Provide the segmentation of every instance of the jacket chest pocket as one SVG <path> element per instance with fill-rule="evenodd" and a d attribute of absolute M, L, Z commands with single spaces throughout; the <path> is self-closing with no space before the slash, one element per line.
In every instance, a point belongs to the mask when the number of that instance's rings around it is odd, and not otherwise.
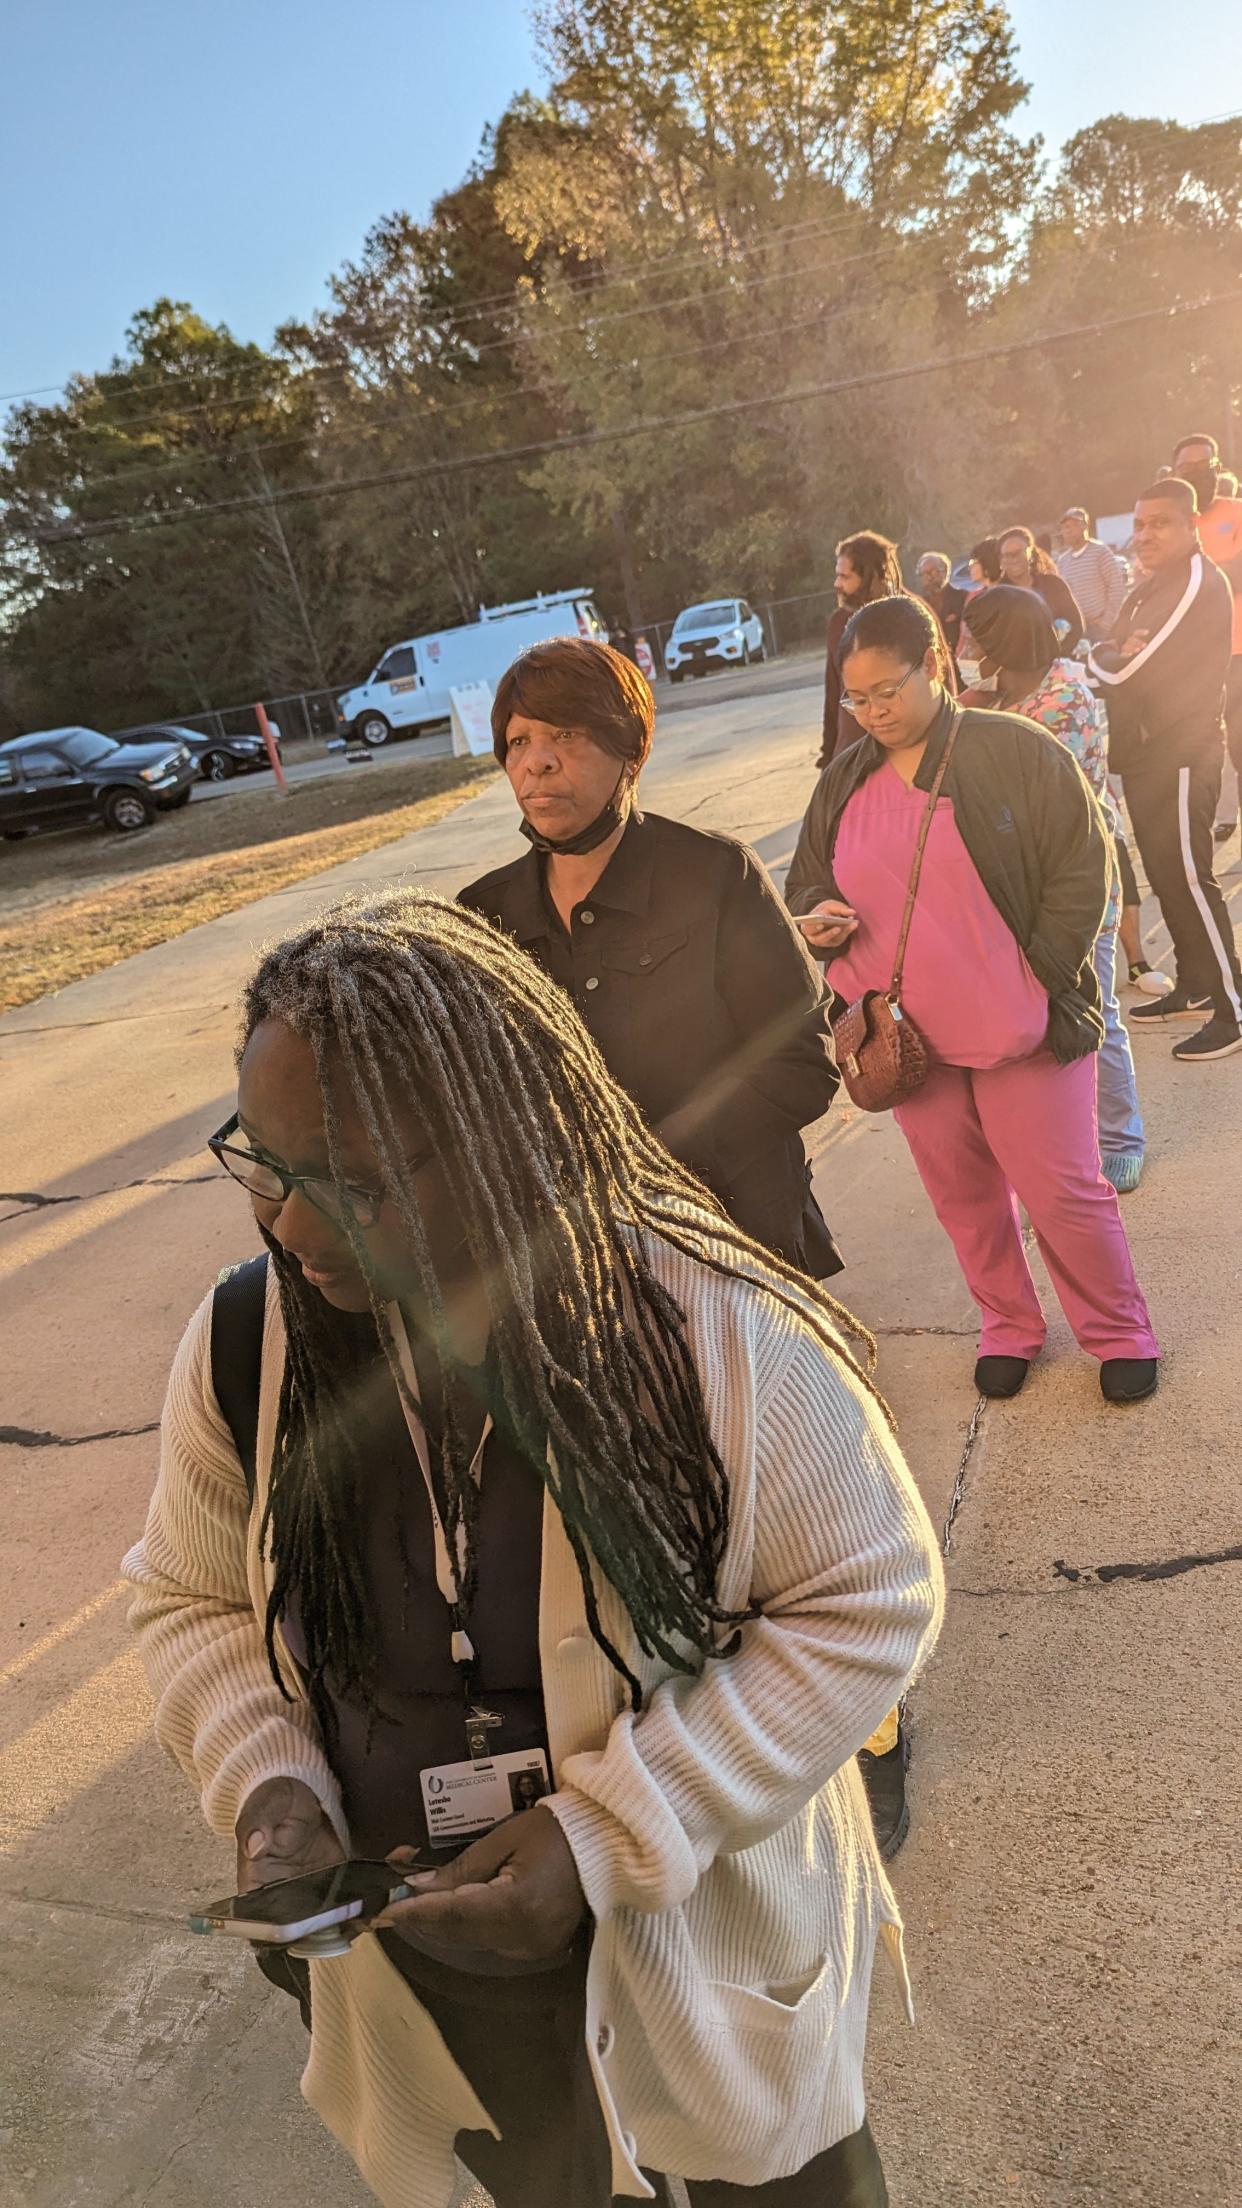
<path fill-rule="evenodd" d="M 684 929 L 650 937 L 637 942 L 608 945 L 601 953 L 601 965 L 609 972 L 629 975 L 639 979 L 656 973 L 688 945 L 691 931 Z"/>

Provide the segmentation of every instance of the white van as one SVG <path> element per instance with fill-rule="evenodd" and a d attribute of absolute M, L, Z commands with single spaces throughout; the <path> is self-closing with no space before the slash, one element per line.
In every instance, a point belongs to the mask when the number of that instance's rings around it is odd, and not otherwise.
<path fill-rule="evenodd" d="M 520 650 L 551 637 L 576 634 L 607 643 L 607 632 L 587 589 L 574 589 L 480 611 L 477 622 L 390 646 L 366 682 L 339 695 L 337 706 L 338 727 L 374 746 L 381 746 L 394 734 L 412 732 L 450 717 L 450 688 L 484 680 L 494 687 Z"/>

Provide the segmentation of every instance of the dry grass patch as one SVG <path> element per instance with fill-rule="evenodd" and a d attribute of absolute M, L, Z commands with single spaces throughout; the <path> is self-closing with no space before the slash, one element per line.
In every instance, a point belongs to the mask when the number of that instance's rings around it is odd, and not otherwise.
<path fill-rule="evenodd" d="M 132 838 L 110 837 L 101 847 L 90 831 L 7 846 L 0 864 L 5 910 L 0 926 L 0 1008 L 15 1008 L 305 878 L 426 827 L 445 816 L 495 774 L 493 762 L 444 760 L 411 765 L 409 776 L 387 769 L 372 782 L 334 777 L 293 786 L 287 799 L 246 791 L 193 805 Z"/>

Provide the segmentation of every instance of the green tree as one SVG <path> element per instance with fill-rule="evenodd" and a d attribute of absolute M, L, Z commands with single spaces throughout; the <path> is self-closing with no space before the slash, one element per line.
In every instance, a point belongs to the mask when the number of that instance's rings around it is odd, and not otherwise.
<path fill-rule="evenodd" d="M 267 492 L 297 481 L 308 434 L 301 394 L 288 364 L 205 323 L 185 304 L 162 299 L 130 324 L 126 353 L 100 375 L 75 379 L 63 401 L 53 406 L 24 405 L 11 418 L 0 479 L 11 694 L 22 717 L 110 724 L 152 713 L 200 710 L 285 685 L 313 685 L 318 661 L 312 592 L 298 574 L 314 521 L 289 514 L 277 529 Z M 200 509 L 250 500 L 251 509 L 202 515 Z"/>
<path fill-rule="evenodd" d="M 557 247 L 525 310 L 526 373 L 557 417 L 582 429 L 605 430 L 884 369 L 953 348 L 1013 244 L 1012 224 L 1033 179 L 1036 148 L 1013 137 L 1008 121 L 1024 95 L 1005 11 L 986 0 L 948 0 L 876 10 L 696 0 L 563 0 L 538 12 L 553 81 L 545 99 L 511 111 L 506 170 L 496 181 L 497 208 L 527 253 Z M 645 607 L 666 610 L 689 592 L 740 586 L 755 595 L 822 584 L 834 539 L 846 526 L 931 527 L 938 508 L 938 414 L 951 424 L 951 390 L 923 390 L 921 417 L 934 423 L 928 451 L 910 431 L 920 407 L 897 388 L 730 416 L 550 460 L 532 478 L 580 526 L 626 539 Z"/>
<path fill-rule="evenodd" d="M 1044 329 L 1097 324 L 1151 310 L 1152 321 L 1101 330 L 1074 343 L 1019 355 L 984 376 L 979 401 L 995 406 L 1004 461 L 998 478 L 1028 516 L 1051 520 L 1054 504 L 1071 497 L 1101 511 L 1125 510 L 1186 428 L 1209 427 L 1226 447 L 1237 434 L 1242 338 L 1242 131 L 1236 123 L 1184 127 L 1161 119 L 1111 116 L 1079 133 L 1065 146 L 1057 171 L 1036 203 L 1022 263 L 996 309 L 993 335 L 1023 337 Z M 1200 311 L 1195 304 L 1211 297 L 1223 303 Z"/>

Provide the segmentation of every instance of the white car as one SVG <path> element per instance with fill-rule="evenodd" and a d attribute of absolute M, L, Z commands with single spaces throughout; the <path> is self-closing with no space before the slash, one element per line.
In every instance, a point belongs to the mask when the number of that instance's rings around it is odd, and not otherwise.
<path fill-rule="evenodd" d="M 762 621 L 744 600 L 734 598 L 703 603 L 686 608 L 678 615 L 664 652 L 665 667 L 673 683 L 681 681 L 687 672 L 704 674 L 709 668 L 745 664 L 766 658 L 766 643 Z"/>

